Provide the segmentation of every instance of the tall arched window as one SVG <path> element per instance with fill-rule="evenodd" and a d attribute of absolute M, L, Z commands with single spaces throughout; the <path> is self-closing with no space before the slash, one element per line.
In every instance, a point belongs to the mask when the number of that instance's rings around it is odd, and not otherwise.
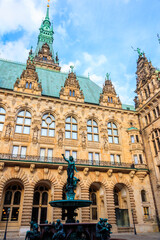
<path fill-rule="evenodd" d="M 92 119 L 91 119 L 87 121 L 87 135 L 88 141 L 94 141 L 98 142 L 99 140 L 98 125 L 96 121 Z"/>
<path fill-rule="evenodd" d="M 77 139 L 78 135 L 78 129 L 77 120 L 73 117 L 71 116 L 66 118 L 65 127 L 65 138 L 70 139 Z"/>
<path fill-rule="evenodd" d="M 160 129 L 156 129 L 152 134 L 152 140 L 155 152 L 155 155 L 159 154 L 158 153 L 159 150 L 160 152 Z"/>
<path fill-rule="evenodd" d="M 17 118 L 15 132 L 16 133 L 30 134 L 31 119 L 31 115 L 30 112 L 26 111 L 28 110 L 22 110 L 24 111 L 20 111 L 17 116 Z"/>
<path fill-rule="evenodd" d="M 7 212 L 10 207 L 9 220 L 10 221 L 18 221 L 20 208 L 21 196 L 22 189 L 20 185 L 18 184 L 12 184 L 8 186 L 5 191 L 4 198 L 2 213 L 1 217 L 1 221 L 6 221 L 7 219 Z"/>
<path fill-rule="evenodd" d="M 39 186 L 35 188 L 34 196 L 33 200 L 32 217 L 32 221 L 33 221 L 37 223 L 45 223 L 45 222 L 47 219 L 47 214 L 48 198 L 48 187 L 44 186 Z"/>
<path fill-rule="evenodd" d="M 146 194 L 145 190 L 142 190 L 141 192 L 141 196 L 142 202 L 146 202 Z"/>
<path fill-rule="evenodd" d="M 42 136 L 46 136 L 53 137 L 55 136 L 55 119 L 53 115 L 49 113 L 45 114 L 44 114 L 42 118 L 41 134 Z"/>
<path fill-rule="evenodd" d="M 0 107 L 0 131 L 4 130 L 3 129 L 4 124 L 5 120 L 5 116 L 6 112 L 4 108 Z"/>
<path fill-rule="evenodd" d="M 108 137 L 109 143 L 112 143 L 119 144 L 119 142 L 118 129 L 115 123 L 109 122 L 108 125 Z"/>
<path fill-rule="evenodd" d="M 90 207 L 90 212 L 91 210 L 90 217 L 91 215 L 91 220 L 97 220 L 98 218 L 98 213 L 97 198 L 97 192 L 95 188 L 94 187 L 90 187 L 89 192 L 90 190 L 90 201 L 92 201 L 92 205 Z"/>

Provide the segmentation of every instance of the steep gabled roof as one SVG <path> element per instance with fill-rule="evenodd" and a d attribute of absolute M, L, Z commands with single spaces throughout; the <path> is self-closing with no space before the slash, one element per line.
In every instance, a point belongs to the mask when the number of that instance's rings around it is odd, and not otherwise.
<path fill-rule="evenodd" d="M 36 71 L 37 71 L 39 79 L 39 83 L 40 81 L 42 85 L 42 95 L 47 96 L 59 98 L 59 94 L 62 86 L 64 86 L 65 81 L 68 76 L 68 74 L 67 73 L 57 72 L 53 70 L 51 70 L 40 68 L 37 67 Z M 0 88 L 6 89 L 13 90 L 16 81 L 18 77 L 19 79 L 21 75 L 26 66 L 25 64 L 0 59 Z M 99 99 L 100 95 L 102 92 L 102 88 L 88 78 L 80 76 L 77 76 L 77 80 L 79 81 L 80 88 L 83 92 L 84 96 L 84 101 L 87 103 L 95 104 L 99 105 Z M 122 104 L 122 109 L 130 110 L 134 111 L 135 110 L 134 106 L 130 105 L 128 105 Z"/>

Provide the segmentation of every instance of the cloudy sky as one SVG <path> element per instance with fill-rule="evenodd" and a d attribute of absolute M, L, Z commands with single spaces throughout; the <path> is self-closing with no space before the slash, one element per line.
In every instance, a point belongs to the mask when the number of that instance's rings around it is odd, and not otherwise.
<path fill-rule="evenodd" d="M 50 17 L 54 25 L 54 50 L 59 52 L 60 64 L 62 67 L 62 71 L 68 71 L 69 65 L 74 64 L 77 75 L 81 75 L 88 76 L 88 72 L 91 79 L 102 87 L 105 79 L 105 75 L 107 72 L 111 73 L 111 79 L 122 102 L 128 104 L 133 104 L 134 92 L 136 85 L 136 68 L 137 54 L 131 47 L 135 48 L 140 47 L 145 53 L 149 60 L 151 60 L 154 66 L 160 68 L 160 46 L 157 39 L 157 33 L 160 33 L 160 16 L 159 12 L 160 6 L 160 0 L 67 0 L 51 0 L 50 5 Z M 37 42 L 37 38 L 42 19 L 45 17 L 46 11 L 47 0 L 0 0 L 0 58 L 26 63 L 28 52 L 31 46 L 35 49 Z"/>

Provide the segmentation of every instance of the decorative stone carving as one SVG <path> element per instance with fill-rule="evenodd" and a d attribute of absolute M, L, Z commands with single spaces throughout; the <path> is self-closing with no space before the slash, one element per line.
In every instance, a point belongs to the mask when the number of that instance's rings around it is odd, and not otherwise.
<path fill-rule="evenodd" d="M 97 178 L 98 177 L 100 176 L 100 172 L 98 171 L 95 172 Z"/>
<path fill-rule="evenodd" d="M 111 177 L 113 172 L 113 171 L 114 170 L 110 169 L 107 171 L 108 177 Z"/>
<path fill-rule="evenodd" d="M 86 147 L 86 135 L 84 131 L 83 131 L 81 135 L 82 143 L 82 148 L 85 149 Z"/>
<path fill-rule="evenodd" d="M 3 171 L 4 169 L 4 162 L 0 162 L 0 171 Z"/>
<path fill-rule="evenodd" d="M 84 102 L 84 97 L 83 92 L 84 91 L 80 90 L 80 86 L 78 81 L 76 77 L 76 75 L 73 71 L 73 70 L 72 68 L 72 72 L 68 74 L 68 77 L 65 82 L 64 87 L 61 88 L 60 95 L 60 99 L 71 100 L 73 101 Z"/>
<path fill-rule="evenodd" d="M 133 179 L 135 175 L 135 171 L 130 171 L 129 175 L 131 179 Z"/>
<path fill-rule="evenodd" d="M 146 177 L 147 173 L 146 171 L 138 171 L 137 170 L 136 175 L 140 180 L 142 183 L 145 177 Z"/>
<path fill-rule="evenodd" d="M 83 173 L 86 177 L 89 173 L 89 168 L 84 168 Z"/>
<path fill-rule="evenodd" d="M 108 139 L 106 135 L 104 133 L 103 137 L 104 149 L 107 150 L 108 150 Z"/>
<path fill-rule="evenodd" d="M 35 170 L 35 164 L 31 164 L 30 167 L 30 171 L 32 174 Z"/>
<path fill-rule="evenodd" d="M 19 166 L 15 166 L 15 169 L 14 167 L 15 172 L 19 173 L 18 172 L 20 171 L 20 167 Z"/>
<path fill-rule="evenodd" d="M 63 145 L 63 132 L 61 128 L 58 132 L 58 146 L 62 147 Z"/>
<path fill-rule="evenodd" d="M 33 143 L 36 143 L 34 144 L 38 143 L 38 137 L 39 129 L 36 125 L 35 128 L 33 130 L 33 138 L 32 139 Z"/>
<path fill-rule="evenodd" d="M 44 168 L 44 174 L 48 174 L 49 173 L 49 169 L 48 168 Z"/>
<path fill-rule="evenodd" d="M 121 108 L 122 106 L 121 102 L 118 96 L 117 95 L 113 85 L 111 81 L 110 79 L 109 81 L 109 74 L 106 75 L 105 83 L 103 87 L 103 91 L 101 95 L 100 96 L 100 97 L 99 101 L 100 105 L 107 106 L 115 107 L 117 108 Z"/>
<path fill-rule="evenodd" d="M 63 166 L 59 166 L 58 169 L 58 174 L 61 175 L 63 174 Z"/>
<path fill-rule="evenodd" d="M 29 57 L 28 57 L 26 69 L 22 72 L 20 79 L 18 77 L 14 85 L 14 91 L 24 92 L 27 93 L 37 95 L 41 95 L 42 91 L 41 83 L 39 81 L 34 62 L 34 58 L 32 52 L 32 48 L 29 54 Z"/>
<path fill-rule="evenodd" d="M 123 177 L 123 173 L 118 172 L 120 173 L 118 173 L 119 178 L 122 178 Z"/>

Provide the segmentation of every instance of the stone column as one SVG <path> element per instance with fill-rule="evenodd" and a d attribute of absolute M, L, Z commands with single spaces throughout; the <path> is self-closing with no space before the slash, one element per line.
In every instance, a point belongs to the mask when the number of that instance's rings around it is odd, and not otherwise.
<path fill-rule="evenodd" d="M 116 217 L 115 213 L 115 209 L 114 198 L 113 189 L 107 189 L 106 193 L 107 209 L 108 217 L 108 221 L 112 226 L 112 230 L 113 232 L 117 232 Z"/>

